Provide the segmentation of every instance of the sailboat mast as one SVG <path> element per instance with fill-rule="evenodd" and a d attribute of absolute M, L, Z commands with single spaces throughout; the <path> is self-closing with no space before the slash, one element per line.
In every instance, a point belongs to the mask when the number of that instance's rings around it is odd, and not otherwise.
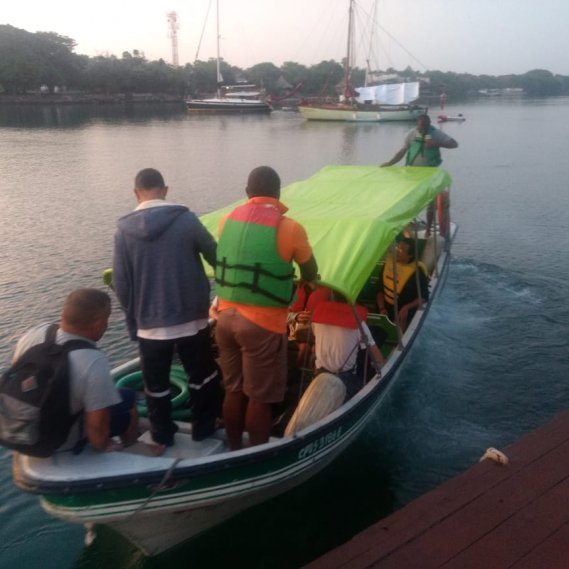
<path fill-rule="evenodd" d="M 344 71 L 344 97 L 347 97 L 351 91 L 350 86 L 351 62 L 352 56 L 353 28 L 353 8 L 354 0 L 350 0 L 349 5 L 348 31 L 347 46 L 347 52 Z"/>
<path fill-rule="evenodd" d="M 216 80 L 217 88 L 217 97 L 220 98 L 221 94 L 220 86 L 222 81 L 222 78 L 220 68 L 220 39 L 219 16 L 219 0 L 216 0 L 216 36 L 217 42 L 216 65 L 216 72 L 217 76 Z"/>
<path fill-rule="evenodd" d="M 364 87 L 368 87 L 368 81 L 372 82 L 371 78 L 373 71 L 371 67 L 371 60 L 372 56 L 375 46 L 375 30 L 377 23 L 377 5 L 379 1 L 375 0 L 373 10 L 373 18 L 371 28 L 370 39 L 370 43 L 368 47 L 368 56 L 366 62 L 366 71 L 364 81 Z"/>

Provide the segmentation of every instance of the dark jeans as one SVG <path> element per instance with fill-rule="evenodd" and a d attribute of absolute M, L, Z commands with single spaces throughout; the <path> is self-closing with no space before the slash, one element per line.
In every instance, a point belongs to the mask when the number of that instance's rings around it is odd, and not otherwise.
<path fill-rule="evenodd" d="M 110 408 L 111 414 L 110 436 L 112 437 L 121 435 L 126 432 L 129 426 L 131 418 L 131 412 L 135 404 L 135 393 L 132 389 L 122 388 L 118 390 L 121 396 L 121 402 L 114 405 Z"/>
<path fill-rule="evenodd" d="M 131 416 L 131 412 L 135 404 L 135 392 L 127 388 L 122 388 L 118 390 L 122 401 L 110 407 L 111 418 L 110 427 L 110 437 L 120 436 L 126 432 L 130 424 Z M 88 443 L 88 439 L 82 436 L 84 432 L 83 417 L 81 420 L 80 432 L 82 433 L 81 438 L 71 450 L 74 454 L 78 454 L 82 452 Z"/>
<path fill-rule="evenodd" d="M 173 356 L 176 351 L 189 378 L 190 402 L 192 409 L 193 440 L 200 440 L 213 433 L 216 418 L 221 415 L 222 392 L 217 365 L 214 358 L 209 327 L 192 336 L 168 340 L 150 340 L 138 338 L 148 411 L 153 441 L 168 445 L 173 444 L 173 436 L 177 429 L 175 423 L 171 420 L 170 371 Z"/>

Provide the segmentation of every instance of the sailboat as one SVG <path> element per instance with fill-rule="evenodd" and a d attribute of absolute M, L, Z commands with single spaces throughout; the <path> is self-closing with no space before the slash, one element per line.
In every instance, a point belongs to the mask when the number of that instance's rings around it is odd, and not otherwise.
<path fill-rule="evenodd" d="M 332 103 L 310 102 L 301 103 L 298 108 L 303 117 L 307 120 L 364 122 L 405 121 L 413 121 L 419 116 L 427 113 L 427 108 L 412 103 L 419 97 L 419 82 L 397 83 L 387 83 L 353 88 L 350 84 L 353 54 L 354 18 L 354 0 L 350 0 L 349 5 L 347 52 L 344 65 L 343 96 L 341 101 Z"/>
<path fill-rule="evenodd" d="M 219 11 L 219 0 L 216 0 L 216 35 L 217 47 L 216 60 L 217 90 L 216 97 L 203 99 L 190 99 L 186 100 L 186 105 L 188 110 L 194 112 L 237 113 L 268 113 L 272 111 L 272 107 L 267 101 L 262 98 L 262 94 L 254 85 L 246 84 L 240 84 L 221 88 L 223 84 L 223 79 L 220 68 L 220 63 L 221 59 L 220 54 Z"/>

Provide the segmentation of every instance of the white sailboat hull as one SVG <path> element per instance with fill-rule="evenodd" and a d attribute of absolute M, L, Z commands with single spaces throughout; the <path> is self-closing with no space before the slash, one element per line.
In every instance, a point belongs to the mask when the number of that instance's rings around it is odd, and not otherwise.
<path fill-rule="evenodd" d="M 381 117 L 380 122 L 401 121 L 415 121 L 418 117 L 427 113 L 427 108 L 412 106 L 414 107 L 404 108 L 384 109 L 380 111 Z"/>
<path fill-rule="evenodd" d="M 185 101 L 188 110 L 194 112 L 207 112 L 230 113 L 270 113 L 273 108 L 266 102 L 261 100 L 236 98 L 230 97 L 219 97 L 221 98 L 199 99 Z"/>
<path fill-rule="evenodd" d="M 374 111 L 364 111 L 355 109 L 309 106 L 300 105 L 298 109 L 301 114 L 306 120 L 323 121 L 363 122 L 380 122 L 381 118 L 381 113 Z"/>
<path fill-rule="evenodd" d="M 330 106 L 319 106 L 301 105 L 297 108 L 305 120 L 323 121 L 364 122 L 414 121 L 419 116 L 426 113 L 426 108 L 422 107 L 395 108 L 391 109 L 387 108 L 382 108 L 375 110 L 369 110 L 346 108 L 348 106 L 340 105 L 338 107 Z"/>

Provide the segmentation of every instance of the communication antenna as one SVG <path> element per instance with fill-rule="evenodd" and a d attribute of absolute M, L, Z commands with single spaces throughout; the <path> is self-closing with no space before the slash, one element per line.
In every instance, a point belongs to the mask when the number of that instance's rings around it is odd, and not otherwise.
<path fill-rule="evenodd" d="M 177 13 L 174 11 L 167 13 L 167 17 L 169 30 L 168 36 L 171 40 L 172 46 L 172 63 L 175 67 L 179 65 L 178 46 L 178 38 L 177 31 L 179 28 L 177 21 Z"/>

